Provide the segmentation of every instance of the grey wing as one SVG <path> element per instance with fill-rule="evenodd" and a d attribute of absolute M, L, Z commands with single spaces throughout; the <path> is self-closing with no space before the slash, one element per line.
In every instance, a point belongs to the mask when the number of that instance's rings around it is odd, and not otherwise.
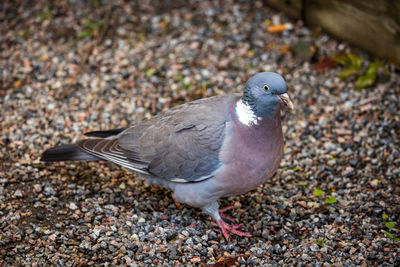
<path fill-rule="evenodd" d="M 210 178 L 215 170 L 221 165 L 219 158 L 219 151 L 224 140 L 226 122 L 230 119 L 230 107 L 237 98 L 236 94 L 229 96 L 220 96 L 194 101 L 177 107 L 156 116 L 135 126 L 129 128 L 120 133 L 113 139 L 87 139 L 77 142 L 81 149 L 102 159 L 118 164 L 136 172 L 176 182 L 195 182 Z"/>
<path fill-rule="evenodd" d="M 176 182 L 197 182 L 212 177 L 213 172 L 221 165 L 219 158 L 219 152 L 224 139 L 225 129 L 225 124 L 230 118 L 229 110 L 231 105 L 236 98 L 233 96 L 226 96 L 222 97 L 216 97 L 195 101 L 178 107 L 151 119 L 135 127 L 128 129 L 119 136 L 118 141 L 121 148 L 125 153 L 129 161 L 135 163 L 140 162 L 148 165 L 146 170 L 154 176 Z"/>

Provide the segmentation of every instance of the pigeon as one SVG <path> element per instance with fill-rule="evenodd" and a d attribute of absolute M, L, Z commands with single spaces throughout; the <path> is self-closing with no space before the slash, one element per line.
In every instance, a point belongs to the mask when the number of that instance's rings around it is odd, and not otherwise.
<path fill-rule="evenodd" d="M 109 161 L 141 175 L 148 183 L 158 185 L 172 191 L 175 200 L 193 207 L 200 208 L 214 219 L 213 223 L 220 228 L 224 237 L 229 241 L 230 233 L 242 236 L 251 236 L 250 233 L 238 230 L 243 224 L 233 225 L 235 219 L 223 213 L 232 206 L 220 210 L 218 199 L 246 193 L 264 183 L 276 173 L 282 159 L 284 143 L 281 122 L 281 106 L 286 105 L 293 110 L 293 105 L 288 95 L 285 81 L 279 74 L 272 72 L 261 72 L 251 77 L 244 86 L 243 94 L 229 94 L 200 99 L 172 108 L 137 124 L 127 128 L 90 132 L 85 134 L 88 138 L 79 141 L 75 144 L 64 145 L 46 150 L 42 156 L 41 161 Z"/>

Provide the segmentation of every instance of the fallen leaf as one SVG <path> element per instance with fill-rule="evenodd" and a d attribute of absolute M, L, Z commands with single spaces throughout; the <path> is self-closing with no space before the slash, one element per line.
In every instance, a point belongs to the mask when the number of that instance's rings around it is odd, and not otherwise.
<path fill-rule="evenodd" d="M 354 54 L 350 53 L 348 55 L 347 53 L 349 60 L 350 58 L 350 65 L 356 67 L 361 68 L 364 61 L 364 59 Z"/>
<path fill-rule="evenodd" d="M 355 84 L 355 88 L 359 90 L 365 88 L 372 86 L 375 83 L 376 79 L 376 74 L 370 74 L 366 73 L 358 77 Z"/>
<path fill-rule="evenodd" d="M 151 76 L 156 72 L 156 70 L 152 68 L 150 68 L 146 70 L 146 75 Z"/>
<path fill-rule="evenodd" d="M 351 65 L 351 66 L 348 67 L 343 69 L 338 75 L 339 78 L 344 79 L 345 79 L 353 75 L 357 74 L 360 70 L 360 68 L 356 67 Z"/>
<path fill-rule="evenodd" d="M 318 73 L 322 73 L 335 67 L 339 64 L 339 63 L 331 58 L 325 57 L 318 62 L 314 65 L 315 68 Z"/>
<path fill-rule="evenodd" d="M 331 59 L 339 63 L 340 64 L 345 65 L 350 64 L 350 60 L 347 54 L 339 54 L 337 55 L 332 57 Z"/>
<path fill-rule="evenodd" d="M 315 53 L 316 49 L 314 46 L 304 41 L 300 41 L 292 47 L 292 51 L 294 52 L 295 56 L 302 60 L 307 60 L 307 61 L 311 59 Z"/>
<path fill-rule="evenodd" d="M 264 21 L 264 25 L 269 26 L 271 24 L 271 20 L 267 19 L 265 20 Z"/>
<path fill-rule="evenodd" d="M 350 65 L 351 67 L 361 69 L 364 59 L 356 55 L 351 53 L 346 53 L 348 54 L 339 54 L 331 58 L 333 60 L 343 65 Z"/>
<path fill-rule="evenodd" d="M 387 238 L 392 239 L 395 237 L 389 232 L 385 231 L 384 233 Z"/>
<path fill-rule="evenodd" d="M 287 54 L 290 49 L 290 46 L 286 45 L 282 45 L 284 46 L 281 46 L 280 51 L 281 55 L 283 55 Z"/>
<path fill-rule="evenodd" d="M 229 267 L 234 265 L 237 261 L 237 257 L 233 258 L 226 258 L 220 257 L 222 258 L 218 259 L 216 263 L 212 265 L 209 266 L 216 267 Z"/>
<path fill-rule="evenodd" d="M 290 30 L 293 29 L 293 25 L 290 23 L 286 23 L 284 24 L 272 25 L 268 27 L 268 31 L 271 33 L 277 33 L 282 32 L 286 30 Z"/>
<path fill-rule="evenodd" d="M 371 86 L 375 83 L 378 73 L 379 68 L 383 66 L 383 63 L 381 62 L 372 62 L 368 67 L 365 73 L 359 77 L 358 78 L 356 81 L 355 85 L 356 89 L 361 89 L 366 88 Z"/>
<path fill-rule="evenodd" d="M 314 196 L 318 197 L 323 195 L 325 192 L 323 190 L 319 189 L 315 189 L 313 193 L 314 193 Z"/>
<path fill-rule="evenodd" d="M 381 62 L 372 62 L 368 67 L 366 71 L 366 74 L 372 74 L 377 75 L 378 73 L 379 68 L 383 66 L 383 63 Z"/>
<path fill-rule="evenodd" d="M 328 204 L 333 204 L 337 202 L 337 200 L 335 196 L 331 196 L 330 198 L 325 199 L 325 203 Z"/>
<path fill-rule="evenodd" d="M 386 222 L 385 225 L 388 229 L 390 229 L 394 228 L 395 224 L 393 221 L 389 221 L 391 222 Z"/>
<path fill-rule="evenodd" d="M 20 80 L 16 80 L 18 81 L 15 81 L 13 85 L 15 88 L 19 88 L 22 84 L 22 81 Z"/>

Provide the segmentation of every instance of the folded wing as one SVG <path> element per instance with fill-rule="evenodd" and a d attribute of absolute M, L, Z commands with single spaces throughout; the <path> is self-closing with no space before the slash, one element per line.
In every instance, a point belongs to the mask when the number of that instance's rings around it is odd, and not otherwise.
<path fill-rule="evenodd" d="M 80 141 L 78 145 L 85 151 L 97 157 L 116 163 L 133 171 L 176 182 L 197 182 L 212 177 L 213 172 L 221 165 L 219 154 L 225 135 L 225 125 L 230 119 L 229 111 L 232 104 L 237 98 L 233 96 L 219 96 L 195 101 L 167 111 L 137 125 L 120 132 L 115 138 L 109 137 L 105 139 L 88 139 Z"/>

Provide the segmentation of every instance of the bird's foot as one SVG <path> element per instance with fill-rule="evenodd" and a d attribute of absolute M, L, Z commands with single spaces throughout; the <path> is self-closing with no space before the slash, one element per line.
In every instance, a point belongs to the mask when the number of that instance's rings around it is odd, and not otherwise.
<path fill-rule="evenodd" d="M 229 232 L 241 236 L 251 236 L 251 234 L 250 233 L 238 230 L 237 229 L 242 227 L 243 225 L 244 224 L 239 224 L 231 225 L 226 222 L 221 218 L 223 218 L 231 222 L 235 222 L 234 218 L 223 213 L 224 212 L 228 210 L 234 209 L 234 206 L 228 206 L 226 207 L 218 210 L 219 216 L 220 214 L 221 219 L 218 220 L 217 223 L 213 223 L 214 226 L 218 226 L 221 230 L 223 234 L 227 241 L 229 241 L 230 235 L 229 237 Z"/>
<path fill-rule="evenodd" d="M 243 226 L 243 224 L 231 225 L 220 219 L 217 223 L 223 234 L 226 240 L 229 241 L 230 237 L 228 231 L 234 234 L 241 236 L 251 236 L 251 233 L 238 230 L 236 229 L 239 228 Z"/>

